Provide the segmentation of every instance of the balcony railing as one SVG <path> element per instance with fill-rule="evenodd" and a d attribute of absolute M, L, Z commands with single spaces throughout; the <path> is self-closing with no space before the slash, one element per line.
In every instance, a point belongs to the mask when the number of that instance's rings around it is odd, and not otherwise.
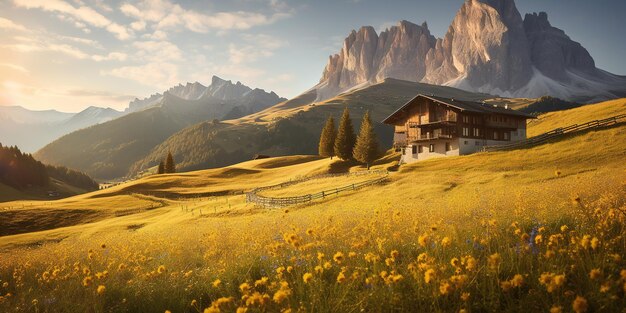
<path fill-rule="evenodd" d="M 437 126 L 444 126 L 453 125 L 457 122 L 455 117 L 454 119 L 450 119 L 432 120 L 428 122 L 419 122 L 421 123 L 415 122 L 408 122 L 407 125 L 410 128 L 419 128 Z"/>
<path fill-rule="evenodd" d="M 419 136 L 415 135 L 403 136 L 394 136 L 394 146 L 396 148 L 405 146 L 412 142 L 416 142 L 432 140 L 441 139 L 450 139 L 456 137 L 451 134 L 425 134 Z"/>
<path fill-rule="evenodd" d="M 410 142 L 411 141 L 422 141 L 426 140 L 443 139 L 449 139 L 453 138 L 453 135 L 449 134 L 423 134 L 425 135 L 413 136 L 407 136 L 407 140 Z"/>

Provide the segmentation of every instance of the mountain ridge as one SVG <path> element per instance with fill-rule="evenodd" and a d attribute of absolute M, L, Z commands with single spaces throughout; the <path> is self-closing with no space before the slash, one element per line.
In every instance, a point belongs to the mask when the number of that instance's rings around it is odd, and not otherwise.
<path fill-rule="evenodd" d="M 426 22 L 419 25 L 404 20 L 378 34 L 371 25 L 362 27 L 357 31 L 352 30 L 345 39 L 339 52 L 330 56 L 318 84 L 312 88 L 316 93 L 316 101 L 324 100 L 357 86 L 371 84 L 390 78 L 450 86 L 469 91 L 488 93 L 508 97 L 535 98 L 546 95 L 556 96 L 567 100 L 594 101 L 621 97 L 626 95 L 626 77 L 612 74 L 595 67 L 595 62 L 587 50 L 579 43 L 573 40 L 562 30 L 551 25 L 545 12 L 526 14 L 523 19 L 513 0 L 465 0 L 442 39 L 431 35 Z"/>
<path fill-rule="evenodd" d="M 128 112 L 119 118 L 103 123 L 84 128 L 65 135 L 50 143 L 35 153 L 36 157 L 48 164 L 69 166 L 85 172 L 98 179 L 112 179 L 126 176 L 132 164 L 144 156 L 155 146 L 161 143 L 178 131 L 188 126 L 204 121 L 238 118 L 264 109 L 285 100 L 272 92 L 268 93 L 261 89 L 248 87 L 239 82 L 235 83 L 214 77 L 212 85 L 206 87 L 199 83 L 180 84 L 169 89 L 162 94 L 154 95 L 139 101 L 148 100 L 133 106 L 134 112 Z"/>

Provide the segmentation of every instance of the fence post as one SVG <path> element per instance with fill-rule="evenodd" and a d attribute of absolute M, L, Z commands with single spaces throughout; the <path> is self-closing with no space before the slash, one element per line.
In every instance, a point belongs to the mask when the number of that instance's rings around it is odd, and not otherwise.
<path fill-rule="evenodd" d="M 320 193 L 322 194 L 322 198 L 325 198 L 325 192 L 323 191 Z"/>
<path fill-rule="evenodd" d="M 355 190 L 355 184 L 352 184 L 352 189 Z"/>

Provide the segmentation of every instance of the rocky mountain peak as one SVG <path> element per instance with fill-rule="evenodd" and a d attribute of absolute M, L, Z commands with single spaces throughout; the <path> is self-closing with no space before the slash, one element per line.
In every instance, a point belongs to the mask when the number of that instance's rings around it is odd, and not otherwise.
<path fill-rule="evenodd" d="M 572 40 L 561 30 L 551 25 L 545 12 L 528 14 L 523 19 L 513 0 L 466 0 L 457 13 L 444 37 L 440 39 L 431 35 L 426 22 L 419 25 L 403 20 L 379 34 L 370 26 L 361 27 L 358 31 L 352 30 L 345 39 L 340 52 L 330 56 L 318 85 L 314 87 L 317 93 L 317 100 L 325 99 L 359 86 L 380 82 L 387 78 L 391 78 L 452 86 L 470 91 L 490 93 L 506 96 L 521 97 L 537 97 L 548 94 L 571 100 L 581 100 L 580 96 L 589 95 L 596 100 L 615 97 L 621 92 L 626 92 L 626 83 L 623 78 L 597 69 L 589 53 L 578 43 Z"/>

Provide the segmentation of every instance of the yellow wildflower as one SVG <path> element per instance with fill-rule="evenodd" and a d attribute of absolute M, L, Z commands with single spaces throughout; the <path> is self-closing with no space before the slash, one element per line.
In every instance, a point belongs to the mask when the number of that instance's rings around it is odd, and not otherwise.
<path fill-rule="evenodd" d="M 289 296 L 289 292 L 281 289 L 281 290 L 276 291 L 276 292 L 273 297 L 273 301 L 277 303 L 281 303 L 284 300 Z"/>
<path fill-rule="evenodd" d="M 512 285 L 510 281 L 502 281 L 500 284 L 501 289 L 505 292 L 508 292 L 512 287 Z"/>
<path fill-rule="evenodd" d="M 341 264 L 344 259 L 344 254 L 341 252 L 337 252 L 333 257 L 333 259 L 336 263 Z"/>
<path fill-rule="evenodd" d="M 428 245 L 430 237 L 426 234 L 425 234 L 418 237 L 418 244 L 422 247 L 426 247 Z"/>
<path fill-rule="evenodd" d="M 434 269 L 429 269 L 425 271 L 424 277 L 425 281 L 427 284 L 434 280 L 436 277 L 436 273 Z"/>
<path fill-rule="evenodd" d="M 260 279 L 255 281 L 255 287 L 262 286 L 266 285 L 269 280 L 269 278 L 267 277 L 263 277 Z"/>
<path fill-rule="evenodd" d="M 591 241 L 590 245 L 593 250 L 595 250 L 600 246 L 600 242 L 598 238 L 594 237 L 593 237 Z"/>
<path fill-rule="evenodd" d="M 501 257 L 499 253 L 494 253 L 488 257 L 488 265 L 490 269 L 495 270 L 499 267 L 501 261 Z"/>
<path fill-rule="evenodd" d="M 581 313 L 586 312 L 588 308 L 588 304 L 587 300 L 583 297 L 579 296 L 577 296 L 573 302 L 572 305 L 573 310 L 577 313 Z"/>
<path fill-rule="evenodd" d="M 451 244 L 451 239 L 447 236 L 443 238 L 441 242 L 442 247 L 444 247 L 445 248 L 450 246 Z"/>
<path fill-rule="evenodd" d="M 453 291 L 453 288 L 451 284 L 446 281 L 445 281 L 441 283 L 439 288 L 441 296 L 442 295 L 447 295 Z"/>
<path fill-rule="evenodd" d="M 340 272 L 337 277 L 337 282 L 339 283 L 343 283 L 346 279 L 346 278 L 343 272 Z"/>
<path fill-rule="evenodd" d="M 239 288 L 241 291 L 241 292 L 245 294 L 249 292 L 251 287 L 247 282 L 243 282 L 245 283 L 240 284 Z"/>
<path fill-rule="evenodd" d="M 510 280 L 512 286 L 515 287 L 520 287 L 523 285 L 524 281 L 523 275 L 517 274 Z"/>
<path fill-rule="evenodd" d="M 562 306 L 552 306 L 550 309 L 550 313 L 561 313 L 562 311 Z"/>
<path fill-rule="evenodd" d="M 461 300 L 465 302 L 469 300 L 470 296 L 470 293 L 468 292 L 463 292 L 461 295 Z"/>
<path fill-rule="evenodd" d="M 312 274 L 307 272 L 303 276 L 303 280 L 305 283 L 309 283 L 312 280 L 313 276 Z"/>
<path fill-rule="evenodd" d="M 221 280 L 219 279 L 217 279 L 213 281 L 212 286 L 216 288 L 220 286 L 221 284 Z"/>
<path fill-rule="evenodd" d="M 103 285 L 99 285 L 97 288 L 97 294 L 101 295 L 104 294 L 105 290 L 106 292 L 106 287 Z"/>
<path fill-rule="evenodd" d="M 600 269 L 595 268 L 597 269 L 592 269 L 589 274 L 589 276 L 591 280 L 595 280 L 601 278 L 602 274 L 600 270 Z"/>

